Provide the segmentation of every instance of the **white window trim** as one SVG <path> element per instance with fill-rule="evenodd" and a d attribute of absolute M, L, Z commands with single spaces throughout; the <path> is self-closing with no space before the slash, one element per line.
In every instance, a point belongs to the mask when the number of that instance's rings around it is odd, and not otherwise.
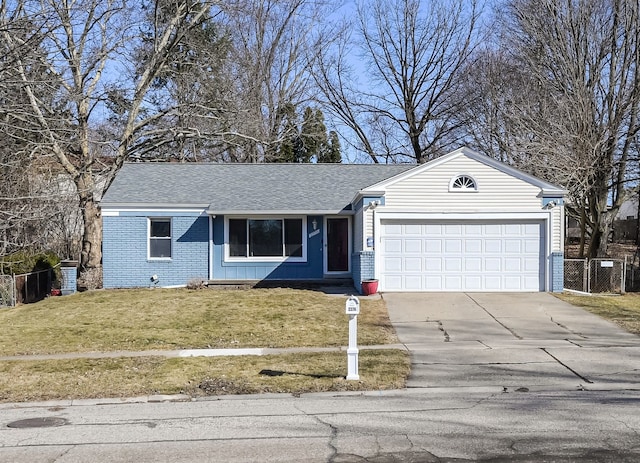
<path fill-rule="evenodd" d="M 448 191 L 456 193 L 471 193 L 478 192 L 479 187 L 478 182 L 472 175 L 465 173 L 458 173 L 452 177 L 449 183 Z M 473 182 L 476 188 L 454 188 L 454 184 L 458 178 L 462 177 L 466 177 L 470 178 Z"/>
<path fill-rule="evenodd" d="M 273 216 L 256 216 L 233 215 L 224 217 L 224 262 L 291 262 L 302 263 L 307 262 L 307 217 L 298 215 L 294 216 L 287 216 L 283 215 Z M 302 257 L 294 257 L 290 256 L 276 257 L 271 256 L 257 257 L 249 256 L 245 257 L 239 256 L 230 256 L 229 239 L 229 219 L 262 220 L 302 219 Z"/>
<path fill-rule="evenodd" d="M 174 248 L 173 243 L 173 225 L 171 217 L 147 217 L 147 259 L 155 261 L 171 261 L 173 257 Z M 156 220 L 161 221 L 168 221 L 170 229 L 169 237 L 153 237 L 153 239 L 168 239 L 170 242 L 170 249 L 171 257 L 152 257 L 151 254 L 151 222 Z"/>

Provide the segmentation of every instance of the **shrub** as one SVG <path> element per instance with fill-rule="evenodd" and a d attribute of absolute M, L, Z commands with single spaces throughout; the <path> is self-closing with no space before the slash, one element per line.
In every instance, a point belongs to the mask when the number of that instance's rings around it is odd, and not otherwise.
<path fill-rule="evenodd" d="M 97 289 L 102 288 L 102 270 L 101 266 L 96 268 L 89 268 L 82 271 L 78 279 L 78 286 L 84 288 L 88 290 L 93 290 Z"/>
<path fill-rule="evenodd" d="M 60 258 L 55 254 L 51 252 L 42 252 L 34 253 L 27 251 L 21 251 L 16 253 L 6 256 L 0 260 L 0 274 L 24 274 L 46 269 L 55 268 L 56 279 L 60 277 L 60 272 L 59 267 L 55 267 L 60 263 Z"/>
<path fill-rule="evenodd" d="M 191 279 L 190 279 L 186 286 L 186 288 L 192 290 L 201 289 L 205 287 L 206 286 L 206 282 L 204 279 L 200 278 L 193 278 Z"/>

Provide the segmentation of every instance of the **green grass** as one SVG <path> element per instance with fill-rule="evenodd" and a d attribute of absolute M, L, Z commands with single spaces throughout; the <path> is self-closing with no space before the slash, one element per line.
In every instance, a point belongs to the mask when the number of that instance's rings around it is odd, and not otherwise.
<path fill-rule="evenodd" d="M 50 298 L 41 302 L 0 311 L 0 355 L 68 353 L 209 348 L 274 347 L 335 347 L 348 345 L 348 317 L 344 312 L 345 298 L 325 295 L 321 292 L 285 289 L 223 290 L 140 289 L 84 292 L 71 296 Z M 186 393 L 192 396 L 272 392 L 294 393 L 351 390 L 379 390 L 403 387 L 410 370 L 409 355 L 401 350 L 361 350 L 359 366 L 361 381 L 346 381 L 346 352 L 283 354 L 279 355 L 201 358 L 128 357 L 91 359 L 0 361 L 0 402 L 10 402 Z M 397 343 L 383 300 L 363 299 L 358 320 L 358 345 Z M 273 375 L 259 374 L 268 369 Z"/>
<path fill-rule="evenodd" d="M 41 354 L 52 353 L 131 350 L 262 347 L 325 347 L 343 346 L 348 343 L 348 318 L 344 313 L 345 299 L 314 291 L 283 289 L 258 289 L 239 291 L 223 290 L 138 289 L 126 290 L 93 291 L 64 297 L 53 297 L 41 302 L 0 311 L 0 355 Z M 362 300 L 361 313 L 358 319 L 359 343 L 363 345 L 384 344 L 396 341 L 382 300 Z"/>
<path fill-rule="evenodd" d="M 579 306 L 590 312 L 615 323 L 629 332 L 640 335 L 640 294 L 634 293 L 629 293 L 619 296 L 587 296 L 568 293 L 564 293 L 557 296 L 561 299 L 574 305 Z"/>

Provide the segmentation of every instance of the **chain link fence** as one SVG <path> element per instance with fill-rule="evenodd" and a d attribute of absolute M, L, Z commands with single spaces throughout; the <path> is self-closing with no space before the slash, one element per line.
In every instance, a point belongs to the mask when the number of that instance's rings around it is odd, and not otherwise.
<path fill-rule="evenodd" d="M 14 306 L 16 302 L 15 297 L 15 283 L 13 275 L 0 275 L 0 307 L 10 307 Z"/>
<path fill-rule="evenodd" d="M 15 298 L 17 303 L 31 303 L 39 301 L 45 298 L 51 292 L 53 271 L 52 269 L 47 269 L 25 274 L 15 275 Z"/>
<path fill-rule="evenodd" d="M 565 259 L 564 264 L 564 288 L 570 290 L 579 291 L 589 293 L 614 293 L 623 294 L 625 291 L 626 260 L 598 258 L 596 259 Z"/>

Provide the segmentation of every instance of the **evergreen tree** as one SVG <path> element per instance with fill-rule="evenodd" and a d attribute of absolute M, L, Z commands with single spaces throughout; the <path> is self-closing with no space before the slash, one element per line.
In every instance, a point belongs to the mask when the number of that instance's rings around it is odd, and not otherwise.
<path fill-rule="evenodd" d="M 329 132 L 329 138 L 328 142 L 325 147 L 320 153 L 317 160 L 318 163 L 341 163 L 341 148 L 339 139 L 338 134 L 334 131 Z"/>
<path fill-rule="evenodd" d="M 289 163 L 296 163 L 305 162 L 304 158 L 300 131 L 298 125 L 295 105 L 288 103 L 281 108 L 280 113 L 282 132 L 280 137 L 280 141 L 276 150 L 276 154 L 274 162 Z"/>
<path fill-rule="evenodd" d="M 321 110 L 309 107 L 305 108 L 301 124 L 298 124 L 298 120 L 296 108 L 293 104 L 287 104 L 281 109 L 280 116 L 281 133 L 280 140 L 274 152 L 273 162 L 306 163 L 314 161 L 320 163 L 341 162 L 340 144 L 337 133 L 332 131 L 328 136 L 324 120 L 324 116 Z"/>

